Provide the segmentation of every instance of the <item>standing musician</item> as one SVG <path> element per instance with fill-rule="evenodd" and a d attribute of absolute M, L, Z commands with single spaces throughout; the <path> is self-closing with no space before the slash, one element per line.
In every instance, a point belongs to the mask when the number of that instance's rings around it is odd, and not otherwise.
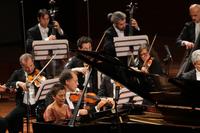
<path fill-rule="evenodd" d="M 145 45 L 141 45 L 139 49 L 138 50 L 138 55 L 139 59 L 138 57 L 139 60 L 138 69 L 142 71 L 141 72 L 153 74 L 157 74 L 161 75 L 164 74 L 164 73 L 161 66 L 160 62 L 156 58 L 151 56 L 150 53 L 149 48 Z"/>
<path fill-rule="evenodd" d="M 54 40 L 58 38 L 63 38 L 61 37 L 65 34 L 64 33 L 62 29 L 57 21 L 53 21 L 53 25 L 49 25 L 51 17 L 49 11 L 46 9 L 41 9 L 38 11 L 37 18 L 37 19 L 39 23 L 29 29 L 28 29 L 27 33 L 26 50 L 28 53 L 31 53 L 33 49 L 32 48 L 32 42 L 35 40 Z M 54 31 L 56 31 L 56 33 L 51 33 Z"/>
<path fill-rule="evenodd" d="M 126 14 L 120 11 L 115 11 L 117 12 L 112 13 L 111 19 L 112 25 L 106 31 L 104 40 L 103 45 L 103 52 L 108 55 L 115 57 L 116 57 L 116 53 L 115 49 L 114 42 L 113 38 L 116 37 L 122 37 L 131 35 L 129 34 L 130 26 L 132 29 L 132 35 L 136 35 L 140 33 L 140 29 L 136 20 L 132 18 L 130 22 L 130 25 L 126 23 Z"/>
<path fill-rule="evenodd" d="M 48 10 L 46 9 L 41 9 L 38 11 L 37 18 L 37 19 L 39 23 L 29 29 L 28 29 L 27 33 L 26 48 L 26 52 L 31 53 L 31 55 L 33 51 L 32 42 L 35 40 L 46 40 L 44 41 L 60 39 L 64 38 L 64 33 L 58 22 L 54 20 L 52 23 L 54 24 L 50 24 L 51 16 Z M 55 63 L 53 63 L 54 59 L 47 67 L 46 70 L 47 78 L 52 78 L 55 76 L 56 76 L 53 71 L 54 71 L 54 69 L 57 73 L 61 72 L 61 71 L 63 68 L 61 64 L 63 64 L 62 60 L 57 60 L 56 63 L 57 66 L 54 66 Z M 38 61 L 37 60 L 36 65 L 39 69 L 42 69 L 46 63 L 46 61 Z M 57 67 L 56 70 L 55 69 L 55 67 Z"/>
<path fill-rule="evenodd" d="M 15 89 L 16 91 L 16 107 L 9 113 L 5 117 L 6 122 L 7 120 L 8 125 L 8 129 L 10 133 L 17 133 L 22 129 L 23 125 L 23 117 L 25 117 L 27 113 L 27 107 L 30 107 L 31 112 L 32 111 L 36 110 L 34 109 L 36 105 L 37 104 L 34 104 L 30 106 L 29 105 L 27 106 L 24 102 L 24 97 L 27 91 L 29 91 L 29 88 L 27 88 L 27 82 L 31 82 L 33 81 L 28 81 L 28 78 L 35 76 L 35 71 L 37 70 L 35 67 L 33 58 L 31 54 L 26 53 L 22 55 L 21 55 L 19 59 L 20 65 L 21 65 L 21 69 L 15 70 L 5 85 L 1 86 L 0 85 L 1 89 L 7 90 L 5 89 L 8 88 L 9 88 L 13 90 Z M 33 82 L 34 89 L 36 95 L 37 87 L 35 87 L 36 83 L 35 85 L 36 82 Z M 40 75 L 40 78 L 38 75 L 37 84 L 38 85 L 39 85 L 38 83 L 40 80 L 39 78 L 43 79 L 42 78 L 44 77 Z M 33 79 L 32 77 L 31 79 Z"/>
<path fill-rule="evenodd" d="M 186 22 L 180 34 L 177 39 L 176 43 L 180 46 L 182 46 L 186 48 L 187 50 L 191 50 L 192 49 L 193 51 L 200 48 L 200 42 L 199 38 L 200 34 L 200 5 L 198 4 L 193 4 L 189 7 L 189 11 L 192 21 L 190 22 Z M 188 71 L 191 70 L 192 63 L 190 63 L 188 68 L 185 68 L 189 70 L 181 70 L 180 68 L 180 71 L 177 76 L 178 76 L 183 73 Z M 188 60 L 184 60 L 184 62 L 189 63 Z M 187 58 L 189 55 L 189 53 L 188 53 L 185 58 Z M 182 64 L 181 66 L 183 66 Z"/>

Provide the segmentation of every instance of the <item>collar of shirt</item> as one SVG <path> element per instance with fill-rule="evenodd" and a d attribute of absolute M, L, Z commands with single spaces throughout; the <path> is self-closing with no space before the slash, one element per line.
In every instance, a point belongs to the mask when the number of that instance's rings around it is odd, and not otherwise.
<path fill-rule="evenodd" d="M 118 37 L 124 37 L 124 31 L 119 30 L 113 23 L 113 26 L 115 30 L 117 33 Z"/>
<path fill-rule="evenodd" d="M 49 28 L 47 27 L 45 28 L 40 25 L 40 22 L 38 25 L 43 41 L 44 40 L 47 38 L 48 38 L 48 36 Z"/>
<path fill-rule="evenodd" d="M 196 78 L 199 82 L 200 80 L 200 70 L 199 72 L 196 68 Z"/>

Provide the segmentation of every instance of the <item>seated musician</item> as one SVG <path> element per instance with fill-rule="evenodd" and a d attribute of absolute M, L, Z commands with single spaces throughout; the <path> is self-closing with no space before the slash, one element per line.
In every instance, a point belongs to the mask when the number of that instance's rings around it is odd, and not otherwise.
<path fill-rule="evenodd" d="M 70 108 L 71 109 L 73 110 L 75 106 L 74 107 L 73 99 L 70 99 L 70 93 L 74 93 L 80 90 L 77 87 L 78 83 L 78 79 L 76 74 L 74 74 L 76 73 L 67 69 L 65 69 L 61 74 L 59 78 L 60 83 L 64 85 L 66 89 L 66 100 Z M 92 105 L 91 106 L 88 110 L 83 107 L 82 109 L 79 109 L 79 115 L 88 115 L 86 114 L 96 112 L 100 111 L 100 110 L 103 106 L 107 104 L 111 104 L 113 107 L 114 109 L 114 103 L 108 99 L 103 98 L 101 99 L 97 97 L 94 96 L 93 98 L 96 99 L 96 102 Z"/>
<path fill-rule="evenodd" d="M 78 88 L 83 89 L 85 85 L 86 80 L 89 73 L 89 66 L 83 61 L 78 58 L 76 57 L 78 56 L 73 56 L 73 57 L 69 59 L 69 60 L 65 66 L 65 68 L 70 69 L 73 71 L 77 72 L 78 79 L 79 83 Z M 92 39 L 90 37 L 82 36 L 77 40 L 77 44 L 78 50 L 85 51 L 92 51 Z M 98 93 L 97 92 L 97 76 L 96 78 L 97 73 L 96 70 L 92 70 L 92 72 L 90 76 L 88 85 L 87 85 L 89 93 L 90 92 Z"/>
<path fill-rule="evenodd" d="M 188 72 L 182 74 L 181 77 L 182 78 L 192 80 L 200 80 L 200 50 L 195 50 L 192 54 L 191 61 L 192 59 L 192 63 L 195 68 L 191 70 Z"/>
<path fill-rule="evenodd" d="M 51 91 L 50 91 L 53 97 L 54 101 L 49 105 L 48 106 L 45 111 L 43 115 L 44 117 L 44 121 L 48 122 L 52 122 L 57 123 L 64 121 L 62 120 L 68 119 L 72 117 L 72 113 L 68 105 L 66 104 L 65 103 L 65 88 L 62 84 L 58 83 L 54 85 Z"/>
<path fill-rule="evenodd" d="M 157 74 L 161 75 L 165 73 L 163 71 L 160 63 L 156 57 L 152 57 L 150 54 L 149 48 L 145 45 L 141 45 L 139 49 L 138 50 L 138 58 L 139 62 L 137 66 L 140 71 L 141 69 L 141 72 L 153 74 Z"/>
<path fill-rule="evenodd" d="M 18 133 L 21 129 L 23 125 L 23 117 L 26 116 L 27 112 L 27 104 L 25 104 L 26 99 L 24 99 L 25 94 L 30 94 L 25 92 L 29 91 L 28 90 L 27 85 L 28 77 L 32 77 L 32 76 L 35 72 L 37 70 L 35 67 L 33 58 L 31 54 L 26 53 L 22 55 L 21 55 L 19 59 L 20 65 L 21 65 L 21 69 L 17 70 L 15 70 L 5 85 L 1 86 L 2 89 L 3 87 L 5 91 L 7 89 L 5 88 L 10 88 L 12 90 L 16 90 L 16 107 L 9 113 L 5 116 L 5 120 L 7 121 L 8 127 L 9 132 L 13 132 Z M 36 110 L 34 109 L 36 105 L 37 104 L 34 104 L 30 106 L 31 110 L 32 111 Z M 35 90 L 37 90 L 37 88 L 34 83 Z"/>

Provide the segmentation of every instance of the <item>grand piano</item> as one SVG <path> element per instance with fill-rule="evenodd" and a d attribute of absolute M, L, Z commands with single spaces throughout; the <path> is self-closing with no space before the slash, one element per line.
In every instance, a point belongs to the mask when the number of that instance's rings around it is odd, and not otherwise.
<path fill-rule="evenodd" d="M 137 94 L 147 100 L 154 104 L 150 106 L 123 105 L 125 107 L 118 111 L 117 110 L 118 114 L 107 111 L 108 112 L 100 112 L 95 115 L 97 116 L 89 117 L 82 121 L 77 119 L 74 126 L 69 126 L 67 121 L 61 124 L 57 124 L 41 122 L 33 122 L 33 129 L 34 133 L 38 133 L 45 132 L 51 133 L 64 131 L 71 132 L 69 131 L 78 132 L 86 132 L 90 133 L 97 131 L 106 133 L 119 132 L 119 133 L 123 132 L 138 131 L 153 131 L 155 132 L 172 131 L 200 132 L 200 89 L 200 82 L 181 79 L 179 78 L 170 78 L 163 76 L 147 74 L 142 73 L 135 70 L 126 66 L 120 62 L 117 58 L 110 57 L 96 52 L 82 51 L 76 51 L 78 57 L 87 63 L 95 69 L 109 76 L 113 79 L 117 81 L 126 87 L 131 91 Z"/>

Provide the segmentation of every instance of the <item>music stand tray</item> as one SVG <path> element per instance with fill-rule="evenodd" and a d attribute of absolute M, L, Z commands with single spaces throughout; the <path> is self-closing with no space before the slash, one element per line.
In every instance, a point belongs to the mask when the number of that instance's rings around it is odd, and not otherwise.
<path fill-rule="evenodd" d="M 59 78 L 53 78 L 55 79 L 50 79 L 43 81 L 41 85 L 36 94 L 35 100 L 36 102 L 40 100 L 44 100 L 46 98 L 46 94 L 50 91 L 52 87 L 55 83 L 59 82 Z"/>
<path fill-rule="evenodd" d="M 68 50 L 69 52 L 68 40 L 64 39 L 59 39 L 61 40 L 48 40 L 50 41 L 39 40 L 33 41 L 32 45 L 33 47 L 33 51 L 34 59 L 37 60 L 48 60 L 52 57 L 51 56 L 56 54 L 56 57 L 53 59 L 64 59 L 68 58 Z"/>
<path fill-rule="evenodd" d="M 138 55 L 138 50 L 140 46 L 144 44 L 148 46 L 149 44 L 149 40 L 147 35 L 139 35 L 135 36 L 131 36 L 119 37 L 114 37 L 114 43 L 117 57 L 129 56 L 134 55 Z"/>

